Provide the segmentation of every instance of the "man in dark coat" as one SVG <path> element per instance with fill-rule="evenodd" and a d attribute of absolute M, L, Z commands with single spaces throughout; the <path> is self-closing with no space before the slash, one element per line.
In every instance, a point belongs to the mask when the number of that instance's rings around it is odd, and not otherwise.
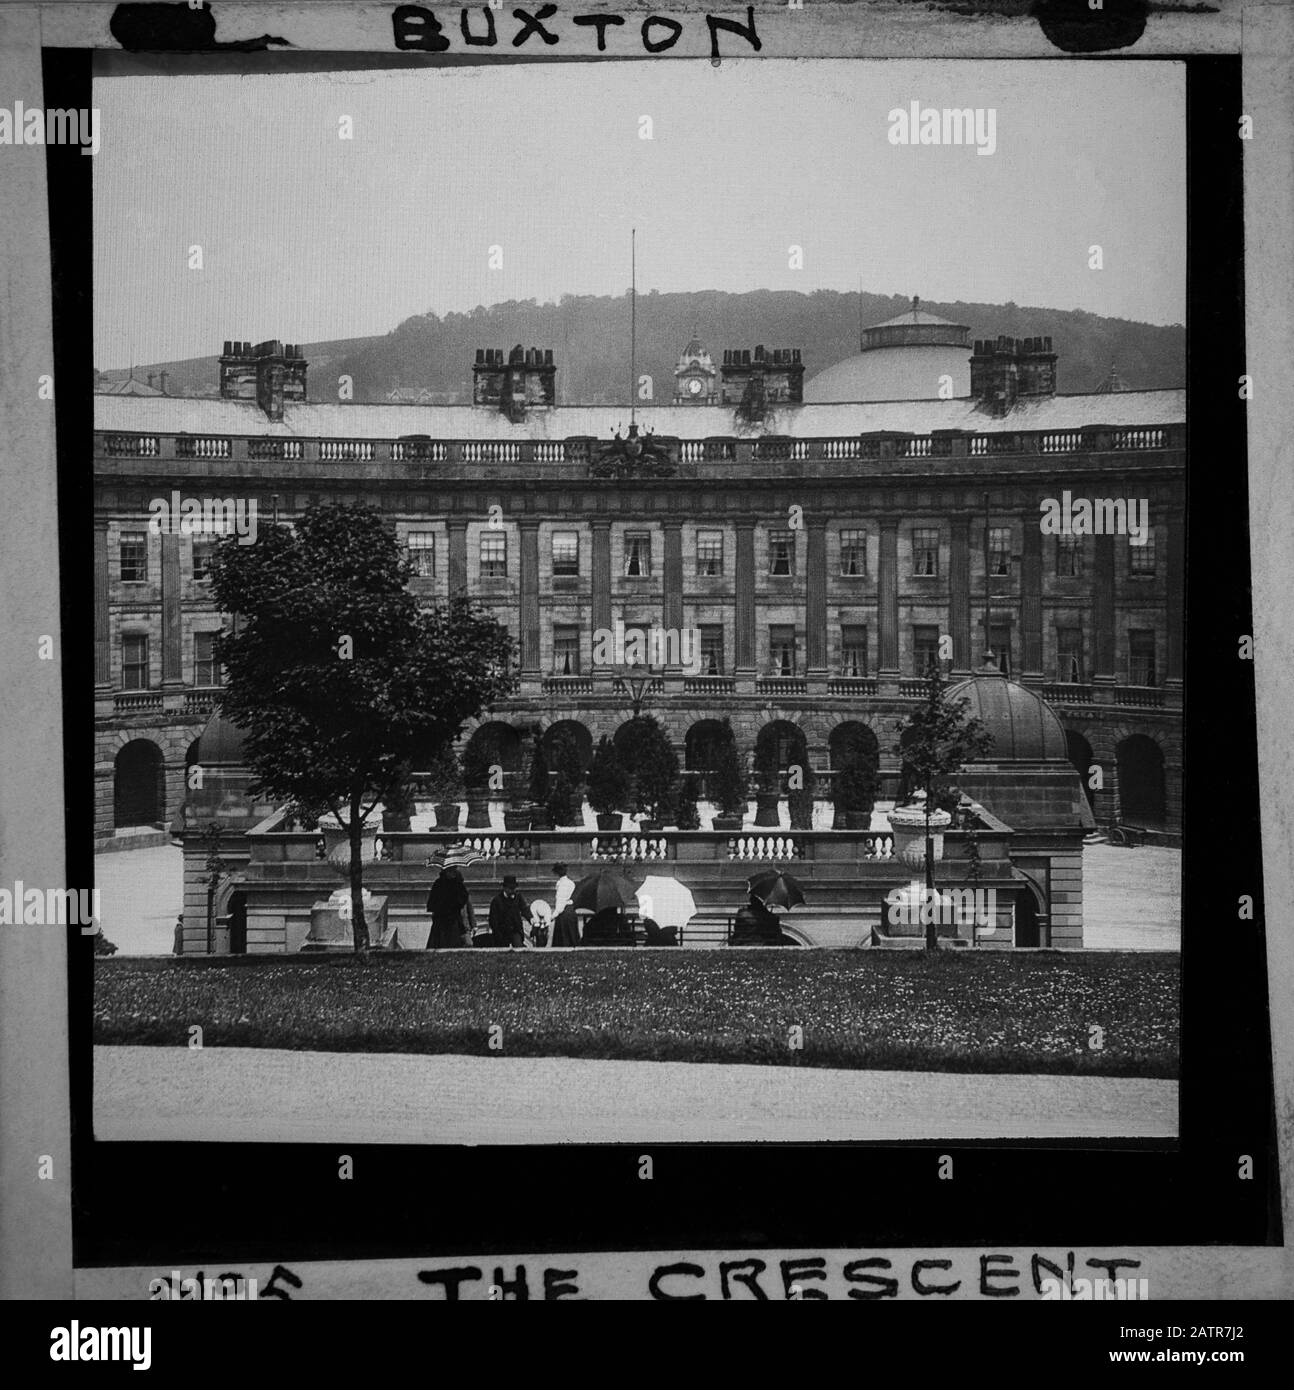
<path fill-rule="evenodd" d="M 523 921 L 528 923 L 532 920 L 529 906 L 517 891 L 517 882 L 514 875 L 509 874 L 504 877 L 501 890 L 491 902 L 489 910 L 489 927 L 496 947 L 522 948 L 525 943 Z"/>

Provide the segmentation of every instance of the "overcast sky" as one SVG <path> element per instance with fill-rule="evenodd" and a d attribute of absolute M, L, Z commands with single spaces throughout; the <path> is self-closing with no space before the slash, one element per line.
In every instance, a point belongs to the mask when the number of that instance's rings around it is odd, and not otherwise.
<path fill-rule="evenodd" d="M 701 60 L 504 66 L 275 76 L 95 79 L 94 102 L 102 111 L 102 151 L 94 158 L 95 364 L 102 368 L 216 353 L 226 337 L 304 342 L 387 331 L 409 315 L 569 294 L 622 294 L 629 284 L 629 228 L 637 226 L 639 290 L 864 289 L 870 292 L 1084 310 L 1155 323 L 1185 322 L 1184 68 L 1172 63 L 733 60 L 716 69 Z M 982 157 L 972 147 L 892 146 L 887 114 L 908 104 L 996 109 L 996 153 Z M 1105 268 L 1089 270 L 1090 245 L 1101 245 Z M 788 268 L 789 246 L 803 247 L 803 269 Z M 339 117 L 351 117 L 354 139 L 339 139 Z M 192 245 L 202 246 L 202 270 L 187 267 Z M 502 247 L 503 269 L 489 268 L 490 247 Z M 640 139 L 642 116 L 651 117 L 653 139 Z"/>

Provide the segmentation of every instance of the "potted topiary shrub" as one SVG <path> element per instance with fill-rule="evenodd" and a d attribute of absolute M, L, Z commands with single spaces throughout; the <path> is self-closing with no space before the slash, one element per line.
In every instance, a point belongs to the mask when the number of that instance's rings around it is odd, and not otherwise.
<path fill-rule="evenodd" d="M 573 804 L 574 799 L 566 771 L 558 771 L 554 779 L 553 788 L 550 794 L 546 808 L 549 821 L 553 828 L 577 824 Z"/>
<path fill-rule="evenodd" d="M 598 831 L 611 832 L 622 830 L 623 812 L 629 797 L 629 778 L 614 743 L 604 734 L 595 750 L 590 767 L 587 788 L 588 802 L 596 814 Z"/>
<path fill-rule="evenodd" d="M 505 829 L 509 831 L 524 831 L 530 829 L 532 810 L 526 785 L 520 773 L 509 774 L 508 803 L 503 812 Z"/>
<path fill-rule="evenodd" d="M 756 749 L 755 760 L 756 815 L 754 824 L 758 827 L 776 827 L 780 825 L 780 773 L 778 765 L 776 741 L 761 738 Z"/>
<path fill-rule="evenodd" d="M 579 746 L 571 733 L 560 728 L 549 743 L 549 762 L 555 774 L 555 789 L 549 800 L 550 817 L 553 824 L 583 826 L 583 792 L 585 772 Z M 563 786 L 566 800 L 563 804 L 556 792 L 556 786 Z"/>
<path fill-rule="evenodd" d="M 489 784 L 491 761 L 487 753 L 478 741 L 468 741 L 461 760 L 461 766 L 467 802 L 466 829 L 490 829 L 489 802 Z"/>
<path fill-rule="evenodd" d="M 677 829 L 687 831 L 700 829 L 700 816 L 698 806 L 698 782 L 695 774 L 687 774 L 683 779 L 675 801 Z"/>
<path fill-rule="evenodd" d="M 741 767 L 730 722 L 726 718 L 723 723 L 723 732 L 715 746 L 714 766 L 709 778 L 712 801 L 719 807 L 719 813 L 713 817 L 713 828 L 718 831 L 741 831 L 747 807 L 746 780 Z"/>
<path fill-rule="evenodd" d="M 417 810 L 410 779 L 411 770 L 407 765 L 402 771 L 402 779 L 399 786 L 383 799 L 382 810 L 382 828 L 384 832 L 408 832 L 411 828 L 411 819 Z"/>
<path fill-rule="evenodd" d="M 530 829 L 535 830 L 546 830 L 552 827 L 548 806 L 550 791 L 550 771 L 541 740 L 536 739 L 531 759 L 527 791 L 530 805 Z"/>
<path fill-rule="evenodd" d="M 812 829 L 816 775 L 806 762 L 802 767 L 798 786 L 791 786 L 788 797 L 788 805 L 791 829 L 808 830 Z"/>
<path fill-rule="evenodd" d="M 656 719 L 647 715 L 638 715 L 622 729 L 624 756 L 631 778 L 631 804 L 633 811 L 643 816 L 640 829 L 650 833 L 659 831 L 673 811 L 673 789 L 679 773 L 677 757 L 666 732 Z"/>
<path fill-rule="evenodd" d="M 855 830 L 869 830 L 876 792 L 876 776 L 861 750 L 851 749 L 842 767 L 835 777 L 834 798 L 836 828 Z"/>
<path fill-rule="evenodd" d="M 447 745 L 433 761 L 429 770 L 428 785 L 433 798 L 437 828 L 454 830 L 459 827 L 461 807 L 460 802 L 464 794 L 463 776 L 457 757 L 452 747 Z"/>

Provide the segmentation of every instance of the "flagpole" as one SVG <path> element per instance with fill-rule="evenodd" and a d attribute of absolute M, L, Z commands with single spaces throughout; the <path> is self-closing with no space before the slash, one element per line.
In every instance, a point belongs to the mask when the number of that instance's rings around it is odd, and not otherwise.
<path fill-rule="evenodd" d="M 635 423 L 636 417 L 636 228 L 631 230 L 631 381 L 630 385 L 631 407 L 631 425 Z"/>

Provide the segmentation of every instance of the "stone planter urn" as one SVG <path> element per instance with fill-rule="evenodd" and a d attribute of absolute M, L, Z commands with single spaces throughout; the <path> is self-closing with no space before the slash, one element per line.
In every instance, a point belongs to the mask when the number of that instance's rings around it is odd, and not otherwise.
<path fill-rule="evenodd" d="M 325 858 L 328 863 L 344 872 L 348 872 L 350 859 L 348 831 L 340 827 L 325 826 L 321 828 L 325 843 Z M 376 839 L 379 831 L 376 825 L 365 825 L 361 830 L 361 863 L 372 863 L 376 861 Z"/>
<path fill-rule="evenodd" d="M 530 817 L 529 828 L 536 831 L 552 829 L 552 822 L 547 807 L 539 804 L 533 804 L 529 810 Z"/>
<path fill-rule="evenodd" d="M 894 837 L 893 853 L 895 858 L 915 868 L 923 867 L 925 862 L 926 817 L 923 797 L 919 794 L 912 804 L 891 811 L 888 818 Z M 933 846 L 932 853 L 934 861 L 942 860 L 943 844 L 943 833 L 951 824 L 951 814 L 942 810 L 934 810 L 930 816 L 930 828 Z"/>
<path fill-rule="evenodd" d="M 597 828 L 600 832 L 609 833 L 617 833 L 622 830 L 623 820 L 622 813 L 616 812 L 612 813 L 597 813 L 596 818 Z"/>
<path fill-rule="evenodd" d="M 780 825 L 780 793 L 776 791 L 759 791 L 756 795 L 756 810 L 755 825 L 761 827 L 776 827 Z"/>
<path fill-rule="evenodd" d="M 712 830 L 720 832 L 739 832 L 743 827 L 743 817 L 739 815 L 728 816 L 724 815 L 714 815 L 712 819 Z"/>
<path fill-rule="evenodd" d="M 531 821 L 531 811 L 529 807 L 506 807 L 503 814 L 505 830 L 510 831 L 525 831 L 530 829 Z"/>
<path fill-rule="evenodd" d="M 454 830 L 459 829 L 461 806 L 456 802 L 449 802 L 443 803 L 437 802 L 434 807 L 436 828 Z"/>
<path fill-rule="evenodd" d="M 487 789 L 468 789 L 467 794 L 467 811 L 466 828 L 475 829 L 489 829 L 491 824 L 490 819 L 490 799 Z"/>
<path fill-rule="evenodd" d="M 660 820 L 645 818 L 639 823 L 639 830 L 643 833 L 659 833 L 664 827 L 664 822 Z"/>

